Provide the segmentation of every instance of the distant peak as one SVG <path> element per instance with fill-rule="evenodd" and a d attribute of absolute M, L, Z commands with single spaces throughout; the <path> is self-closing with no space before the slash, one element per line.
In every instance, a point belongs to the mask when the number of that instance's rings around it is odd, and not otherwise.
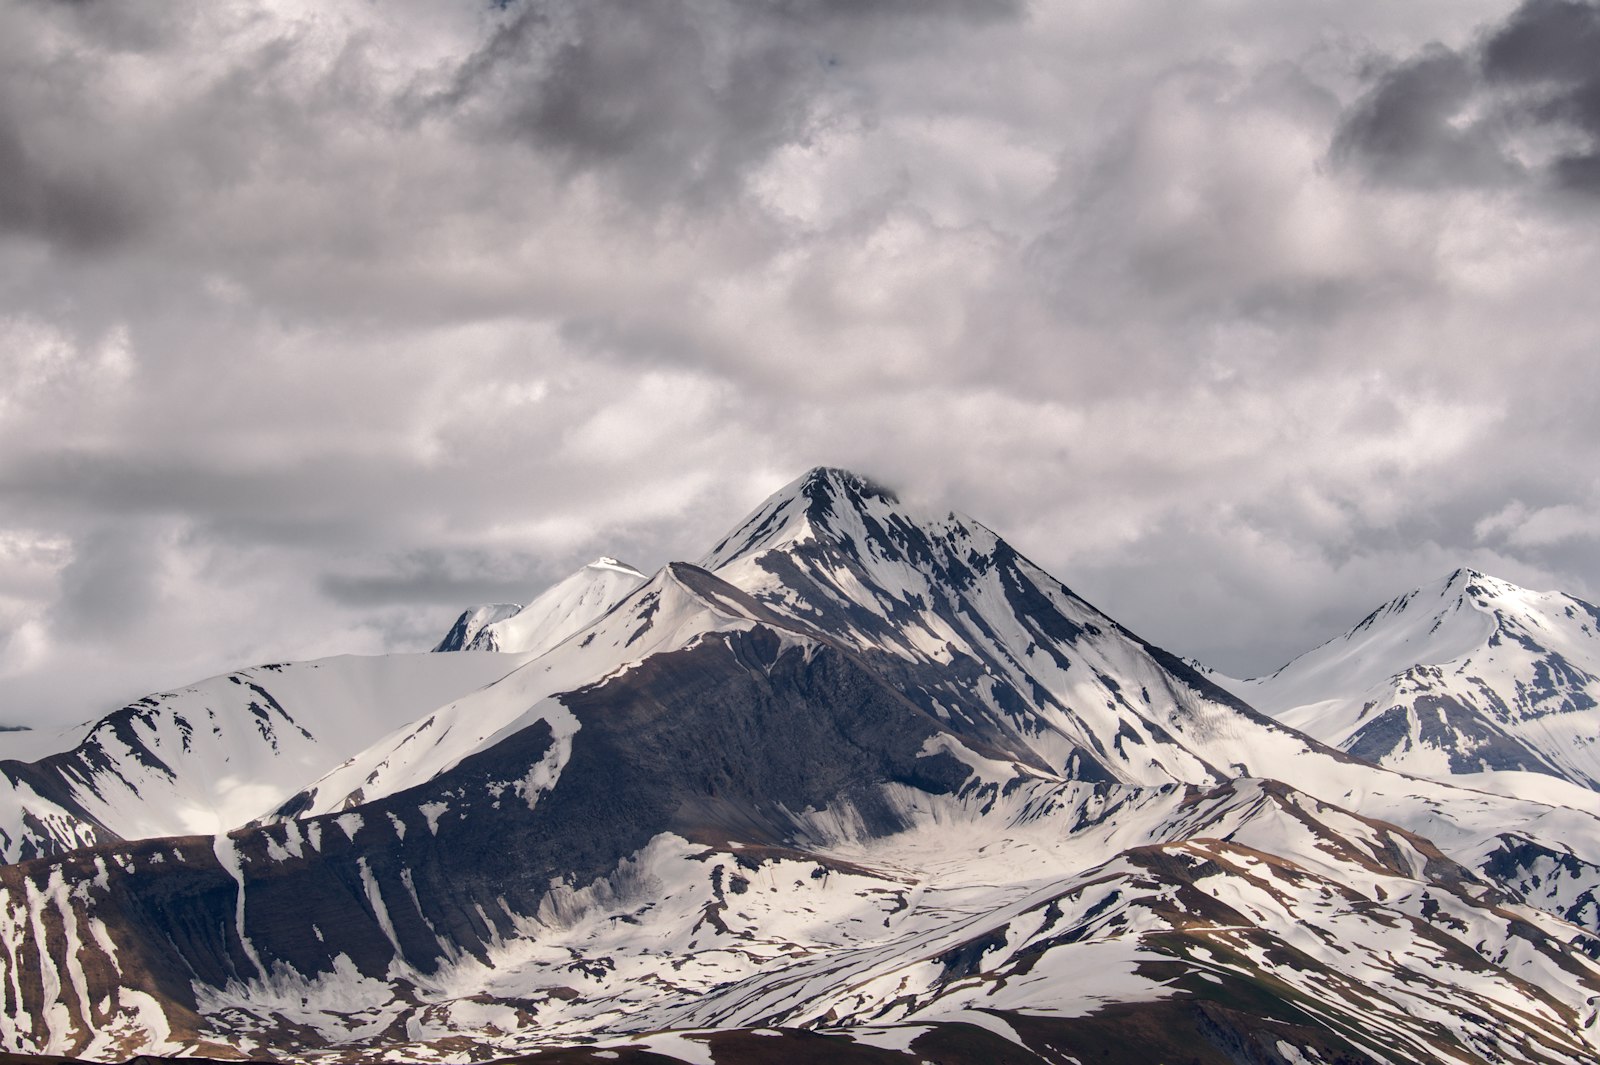
<path fill-rule="evenodd" d="M 641 571 L 611 556 L 601 556 L 587 564 L 586 569 L 594 569 L 613 570 L 641 577 L 645 576 Z"/>
<path fill-rule="evenodd" d="M 466 650 L 482 631 L 498 622 L 514 616 L 522 609 L 522 604 L 514 603 L 482 604 L 469 608 L 460 615 L 454 625 L 438 645 L 433 648 L 434 652 L 445 652 Z"/>

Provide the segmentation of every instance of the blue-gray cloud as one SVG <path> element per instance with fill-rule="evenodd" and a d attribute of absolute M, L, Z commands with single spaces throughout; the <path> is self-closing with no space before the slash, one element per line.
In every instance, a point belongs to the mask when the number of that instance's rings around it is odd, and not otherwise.
<path fill-rule="evenodd" d="M 1470 48 L 1452 49 L 1435 43 L 1385 69 L 1369 92 L 1346 114 L 1333 143 L 1334 158 L 1360 166 L 1378 180 L 1433 186 L 1499 184 L 1530 178 L 1555 189 L 1600 194 L 1600 44 L 1600 4 L 1579 0 L 1526 0 L 1501 23 L 1491 27 Z M 1554 145 L 1525 150 L 1518 139 L 1539 132 L 1555 139 Z"/>

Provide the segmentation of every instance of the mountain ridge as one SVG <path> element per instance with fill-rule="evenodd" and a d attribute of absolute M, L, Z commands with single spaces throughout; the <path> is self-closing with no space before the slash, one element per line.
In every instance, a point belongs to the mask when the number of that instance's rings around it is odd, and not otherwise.
<path fill-rule="evenodd" d="M 1219 682 L 1283 721 L 1369 761 L 1436 778 L 1510 771 L 1539 773 L 1595 790 L 1600 784 L 1600 662 L 1600 609 L 1564 593 L 1536 593 L 1466 567 L 1390 600 L 1345 632 L 1260 679 Z"/>
<path fill-rule="evenodd" d="M 1195 1040 L 1182 1051 L 1217 1061 L 1589 1062 L 1600 1048 L 1600 819 L 1594 812 L 1457 788 L 1367 764 L 1264 716 L 1080 598 L 984 526 L 953 513 L 923 514 L 864 477 L 818 467 L 768 498 L 695 563 L 673 562 L 607 604 L 587 598 L 582 626 L 524 654 L 465 650 L 369 662 L 364 668 L 453 677 L 430 705 L 347 737 L 343 762 L 277 788 L 283 799 L 225 832 L 75 841 L 0 871 L 0 1047 L 116 1060 L 135 1052 L 276 1056 L 312 1061 L 478 1060 L 522 1052 L 547 1061 L 649 1053 L 694 1062 L 757 1038 L 794 1049 L 814 1038 L 856 1059 L 958 1061 L 980 1035 L 989 1056 L 1059 1062 L 1060 1048 L 1111 1045 L 1174 1053 L 1139 1017 L 1163 1016 Z M 249 676 L 284 712 L 225 676 L 216 691 L 245 694 L 237 721 L 321 729 L 303 686 L 346 667 L 289 665 Z M 157 699 L 111 779 L 134 780 L 141 750 L 181 777 L 186 702 Z M 368 709 L 377 689 L 329 706 Z"/>

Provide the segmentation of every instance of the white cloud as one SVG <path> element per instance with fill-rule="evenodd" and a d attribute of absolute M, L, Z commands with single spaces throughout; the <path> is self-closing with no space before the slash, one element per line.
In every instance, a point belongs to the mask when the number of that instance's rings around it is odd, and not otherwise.
<path fill-rule="evenodd" d="M 1515 500 L 1500 511 L 1478 522 L 1473 529 L 1478 540 L 1497 542 L 1511 548 L 1548 548 L 1576 540 L 1600 540 L 1600 510 L 1591 504 L 1574 504 L 1566 503 L 1532 509 Z"/>

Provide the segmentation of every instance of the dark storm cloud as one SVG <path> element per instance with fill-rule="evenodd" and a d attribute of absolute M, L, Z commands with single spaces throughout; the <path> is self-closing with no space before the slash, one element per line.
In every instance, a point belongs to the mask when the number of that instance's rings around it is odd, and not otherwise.
<path fill-rule="evenodd" d="M 209 527 L 245 542 L 293 545 L 358 541 L 372 535 L 372 511 L 387 492 L 381 478 L 392 473 L 391 464 L 328 456 L 312 465 L 288 463 L 266 470 L 248 470 L 213 456 L 174 454 L 110 454 L 64 448 L 55 452 L 31 450 L 8 456 L 0 465 L 0 497 L 15 511 L 49 511 L 61 516 L 113 518 L 133 532 L 144 518 L 200 515 Z"/>
<path fill-rule="evenodd" d="M 40 239 L 73 251 L 95 251 L 124 242 L 136 233 L 145 217 L 144 206 L 109 168 L 93 165 L 67 167 L 53 164 L 28 143 L 14 118 L 0 112 L 0 236 L 9 233 Z"/>
<path fill-rule="evenodd" d="M 0 17 L 0 237 L 25 236 L 76 252 L 95 251 L 124 242 L 135 234 L 149 217 L 151 196 L 142 167 L 118 156 L 113 146 L 122 142 L 118 131 L 83 93 L 83 71 L 75 68 L 70 56 L 37 55 L 23 38 L 16 23 L 30 16 L 73 18 L 73 4 L 54 9 L 32 3 Z"/>
<path fill-rule="evenodd" d="M 1529 172 L 1548 184 L 1575 191 L 1600 193 L 1600 4 L 1570 0 L 1525 0 L 1505 21 L 1487 30 L 1472 49 L 1457 51 L 1436 43 L 1382 72 L 1373 88 L 1346 114 L 1333 140 L 1333 157 L 1360 166 L 1378 180 L 1425 186 L 1469 185 L 1501 182 Z M 1555 149 L 1524 149 L 1518 140 L 1538 131 L 1562 138 Z"/>
<path fill-rule="evenodd" d="M 1569 0 L 1528 0 L 1484 45 L 1482 62 L 1485 73 L 1493 82 L 1531 89 L 1536 99 L 1524 112 L 1534 121 L 1580 131 L 1587 139 L 1587 149 L 1560 153 L 1549 165 L 1558 184 L 1577 191 L 1600 194 L 1600 5 Z"/>
<path fill-rule="evenodd" d="M 536 148 L 564 152 L 573 167 L 618 173 L 634 195 L 656 197 L 694 190 L 708 195 L 722 190 L 750 160 L 761 157 L 778 144 L 804 133 L 808 83 L 821 79 L 821 57 L 809 62 L 795 49 L 774 41 L 719 57 L 688 6 L 667 1 L 653 4 L 585 3 L 565 11 L 561 26 L 543 8 L 530 8 L 508 25 L 464 71 L 456 93 L 479 103 L 492 98 L 491 133 L 519 136 Z"/>
<path fill-rule="evenodd" d="M 1433 46 L 1382 75 L 1376 87 L 1345 117 L 1333 142 L 1335 158 L 1357 161 L 1382 180 L 1421 185 L 1477 184 L 1503 180 L 1515 173 L 1515 165 L 1503 154 L 1493 130 L 1481 121 L 1460 122 L 1482 78 L 1470 59 L 1441 46 Z"/>
<path fill-rule="evenodd" d="M 1600 6 L 1575 0 L 1526 0 L 1502 25 L 1495 29 L 1482 48 L 1482 66 L 1489 77 L 1524 83 L 1552 82 L 1559 84 L 1587 83 L 1597 78 L 1597 58 L 1600 54 Z"/>
<path fill-rule="evenodd" d="M 152 252 L 168 248 L 217 201 L 287 154 L 307 153 L 328 123 L 345 114 L 358 93 L 331 74 L 312 85 L 296 84 L 292 65 L 307 46 L 304 27 L 287 26 L 249 39 L 250 18 L 219 4 L 213 9 L 184 0 L 167 5 L 96 0 L 31 0 L 0 10 L 0 239 L 22 236 L 67 253 Z M 241 249 L 222 249 L 229 233 L 212 228 L 203 234 L 209 255 Z"/>
<path fill-rule="evenodd" d="M 131 52 L 158 52 L 182 41 L 184 33 L 194 28 L 195 7 L 191 0 L 175 0 L 171 3 L 151 5 L 114 0 L 21 0 L 23 6 L 32 8 L 53 18 L 69 20 L 75 33 L 81 40 L 114 53 Z"/>
<path fill-rule="evenodd" d="M 571 172 L 592 170 L 615 177 L 632 197 L 651 207 L 678 197 L 701 201 L 726 195 L 751 164 L 842 115 L 845 106 L 861 108 L 853 62 L 873 57 L 865 36 L 893 50 L 926 35 L 931 22 L 977 23 L 1021 14 L 1021 0 L 946 0 L 934 4 L 900 0 L 767 0 L 763 2 L 668 0 L 644 4 L 615 0 L 530 0 L 460 67 L 448 89 L 428 100 L 428 111 L 463 112 L 480 124 L 486 137 L 516 137 L 537 151 L 560 154 Z"/>

